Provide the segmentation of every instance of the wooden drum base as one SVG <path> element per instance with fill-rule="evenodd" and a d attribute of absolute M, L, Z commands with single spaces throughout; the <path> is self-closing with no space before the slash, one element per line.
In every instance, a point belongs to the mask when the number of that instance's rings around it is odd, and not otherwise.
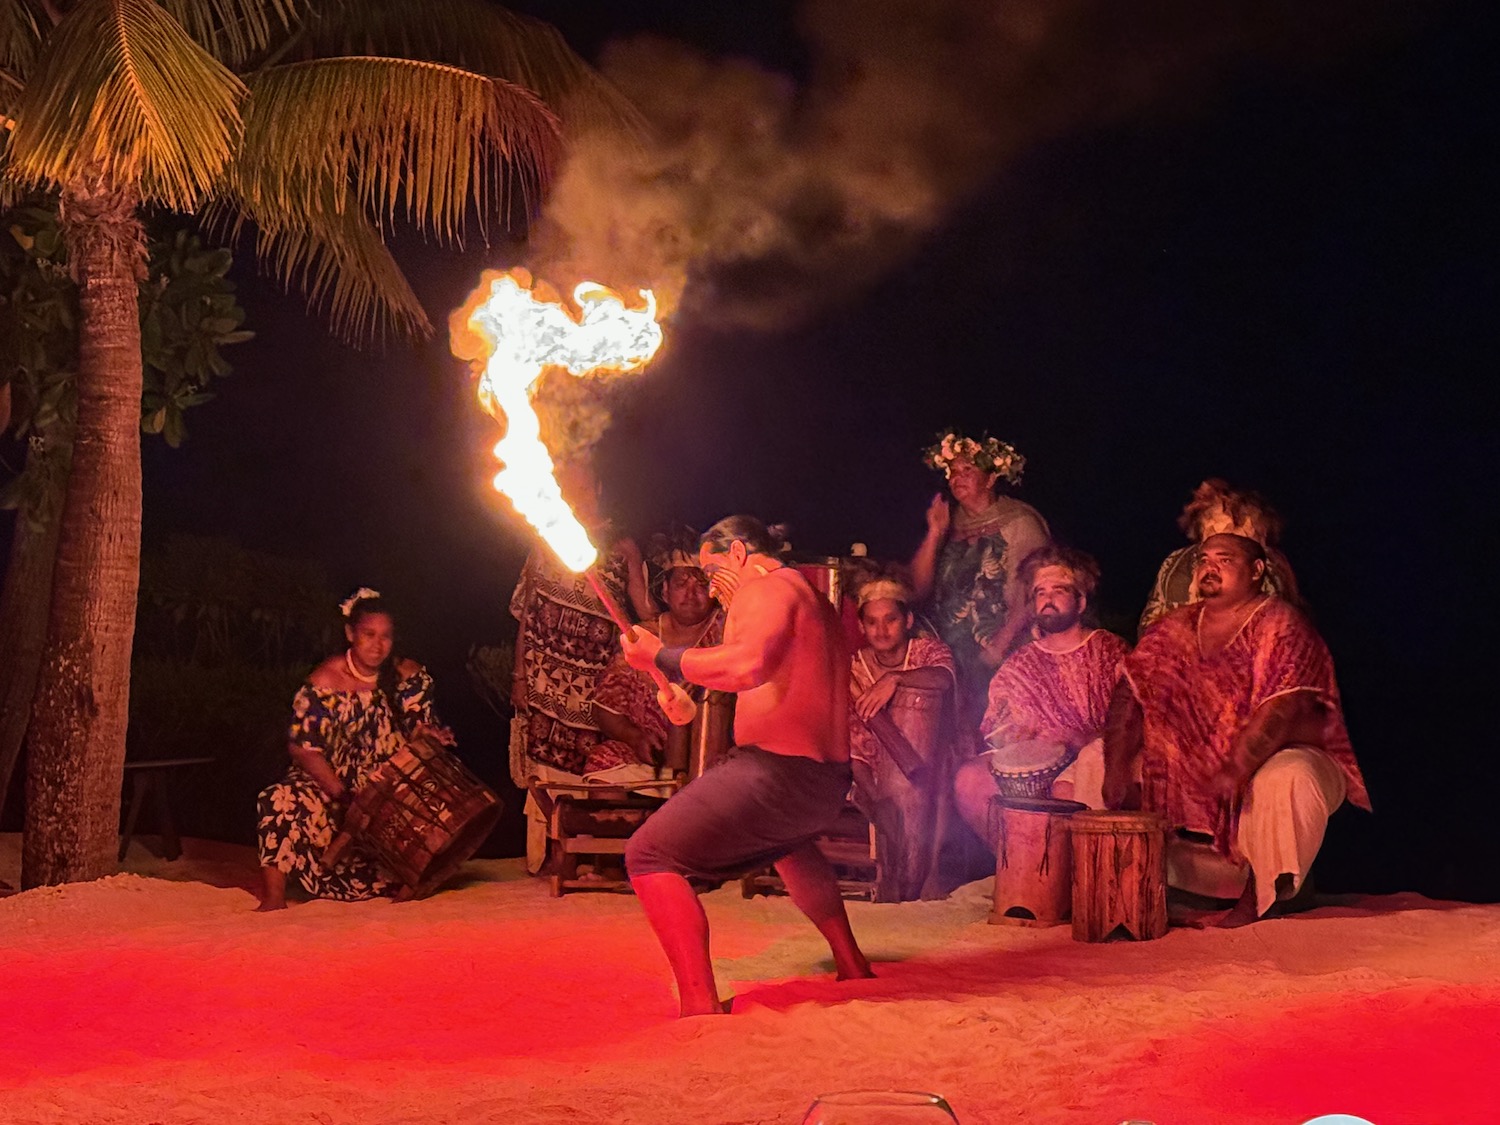
<path fill-rule="evenodd" d="M 1166 889 L 1165 820 L 1152 813 L 1116 811 L 1088 811 L 1071 817 L 1073 880 L 1072 903 L 1072 937 L 1081 942 L 1105 942 L 1121 936 L 1143 941 L 1161 938 L 1167 931 Z"/>
<path fill-rule="evenodd" d="M 1071 894 L 1069 820 L 1088 807 L 1080 803 L 1047 798 L 998 796 L 992 799 L 990 813 L 999 821 L 993 908 L 988 920 L 992 924 L 1046 927 L 1060 924 L 1068 919 Z"/>

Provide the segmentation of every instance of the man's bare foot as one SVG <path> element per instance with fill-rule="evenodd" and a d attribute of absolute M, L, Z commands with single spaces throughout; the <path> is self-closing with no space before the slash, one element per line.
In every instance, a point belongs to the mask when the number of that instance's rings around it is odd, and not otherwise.
<path fill-rule="evenodd" d="M 836 980 L 841 981 L 856 979 L 873 979 L 876 975 L 868 961 L 861 958 L 859 963 L 848 968 L 839 968 L 836 974 Z"/>
<path fill-rule="evenodd" d="M 284 897 L 277 899 L 263 898 L 255 908 L 255 912 L 269 912 L 279 910 L 283 910 L 287 908 L 287 903 Z"/>
<path fill-rule="evenodd" d="M 1227 914 L 1215 924 L 1218 928 L 1238 928 L 1252 923 L 1258 920 L 1258 901 L 1254 873 L 1249 876 L 1244 892 Z"/>
<path fill-rule="evenodd" d="M 730 1014 L 733 1002 L 733 996 L 726 1000 L 722 1001 L 715 999 L 711 1005 L 704 1005 L 683 1003 L 680 1008 L 679 1018 Z"/>

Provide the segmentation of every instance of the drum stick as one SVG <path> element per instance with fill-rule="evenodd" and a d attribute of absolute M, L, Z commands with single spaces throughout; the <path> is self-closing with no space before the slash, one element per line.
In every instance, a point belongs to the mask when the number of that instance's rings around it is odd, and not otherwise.
<path fill-rule="evenodd" d="M 696 705 L 681 686 L 670 682 L 660 669 L 653 665 L 648 671 L 658 688 L 658 700 L 672 725 L 685 726 L 691 723 L 696 711 Z M 625 617 L 623 611 L 601 582 L 591 566 L 584 571 L 584 575 L 611 618 L 627 639 L 633 641 L 637 638 L 634 628 Z"/>

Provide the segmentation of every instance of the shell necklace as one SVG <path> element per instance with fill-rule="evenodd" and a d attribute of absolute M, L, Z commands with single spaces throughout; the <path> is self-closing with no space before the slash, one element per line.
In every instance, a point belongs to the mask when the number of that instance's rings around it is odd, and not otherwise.
<path fill-rule="evenodd" d="M 356 668 L 352 658 L 352 650 L 346 649 L 345 657 L 346 665 L 351 676 L 358 681 L 364 683 L 372 684 L 376 682 L 378 678 L 378 669 L 375 674 L 367 675 L 360 673 Z"/>

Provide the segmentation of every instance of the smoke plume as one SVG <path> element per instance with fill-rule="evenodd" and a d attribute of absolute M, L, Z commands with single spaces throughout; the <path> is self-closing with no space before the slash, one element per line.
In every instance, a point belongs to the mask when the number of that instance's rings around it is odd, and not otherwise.
<path fill-rule="evenodd" d="M 1139 6 L 1092 0 L 809 0 L 798 21 L 814 61 L 801 81 L 743 61 L 710 59 L 680 44 L 650 37 L 612 44 L 601 61 L 604 72 L 642 111 L 651 128 L 645 139 L 593 133 L 577 140 L 533 239 L 531 259 L 538 273 L 566 287 L 585 275 L 618 287 L 653 287 L 665 309 L 699 322 L 758 327 L 789 326 L 866 285 L 909 255 L 922 239 L 1026 147 L 1071 130 L 1106 123 L 1150 105 L 1188 105 L 1233 61 L 1255 53 L 1288 64 L 1343 51 L 1390 25 L 1391 6 L 1293 3 L 1221 4 L 1190 0 Z"/>

